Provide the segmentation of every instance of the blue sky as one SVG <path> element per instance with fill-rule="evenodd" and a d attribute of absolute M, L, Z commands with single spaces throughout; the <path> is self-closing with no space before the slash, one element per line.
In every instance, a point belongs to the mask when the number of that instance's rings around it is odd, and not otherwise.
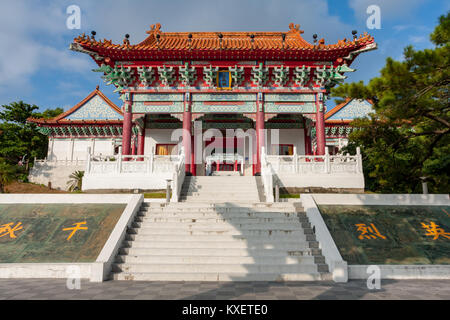
<path fill-rule="evenodd" d="M 89 56 L 67 49 L 73 38 L 84 32 L 88 34 L 95 29 L 98 38 L 111 39 L 115 42 L 121 42 L 125 34 L 129 32 L 131 44 L 144 40 L 150 25 L 159 22 L 163 31 L 287 31 L 290 21 L 300 25 L 305 39 L 312 42 L 312 34 L 316 33 L 329 44 L 343 38 L 351 38 L 351 31 L 355 29 L 360 33 L 367 31 L 374 36 L 379 50 L 361 54 L 352 66 L 358 70 L 345 81 L 349 82 L 362 80 L 366 82 L 377 75 L 389 56 L 397 60 L 402 59 L 403 48 L 411 43 L 416 49 L 432 47 L 428 37 L 437 23 L 438 17 L 450 10 L 450 2 L 445 0 L 237 0 L 218 1 L 214 0 L 131 0 L 127 1 L 105 0 L 54 1 L 31 0 L 0 1 L 0 106 L 19 100 L 38 105 L 41 109 L 62 107 L 66 110 L 81 100 L 98 85 L 111 100 L 120 106 L 121 102 L 113 87 L 104 85 L 99 73 L 90 71 L 97 66 Z M 69 30 L 66 26 L 66 8 L 73 3 L 81 8 L 81 30 Z M 369 5 L 378 5 L 381 10 L 381 30 L 367 30 L 366 23 L 368 16 L 366 10 Z M 328 108 L 334 105 L 330 100 Z"/>

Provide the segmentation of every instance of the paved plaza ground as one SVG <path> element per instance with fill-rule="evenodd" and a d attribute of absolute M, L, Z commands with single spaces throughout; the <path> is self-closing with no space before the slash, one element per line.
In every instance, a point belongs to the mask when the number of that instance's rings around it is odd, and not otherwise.
<path fill-rule="evenodd" d="M 317 300 L 415 300 L 423 299 L 450 300 L 450 280 L 381 280 L 381 290 L 369 290 L 366 285 L 366 281 L 353 280 L 346 283 L 322 282 L 185 282 L 150 282 L 128 281 L 108 281 L 101 283 L 92 283 L 86 280 L 82 280 L 80 289 L 69 290 L 66 286 L 66 280 L 62 279 L 0 279 L 0 300 L 35 299 L 83 299 L 89 299 L 162 300 Z"/>

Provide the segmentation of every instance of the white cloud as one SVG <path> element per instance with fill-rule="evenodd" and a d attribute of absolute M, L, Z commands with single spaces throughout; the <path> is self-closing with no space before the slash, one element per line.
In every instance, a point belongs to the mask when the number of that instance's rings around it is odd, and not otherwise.
<path fill-rule="evenodd" d="M 18 0 L 2 4 L 2 9 L 0 13 L 0 41 L 2 48 L 0 52 L 0 87 L 4 91 L 32 85 L 28 82 L 34 74 L 44 69 L 72 70 L 74 72 L 81 72 L 89 66 L 87 59 L 71 54 L 66 46 L 60 46 L 65 31 L 64 26 L 65 18 L 60 7 L 53 4 L 32 3 Z"/>
<path fill-rule="evenodd" d="M 349 0 L 349 6 L 354 10 L 355 16 L 358 20 L 365 20 L 368 18 L 368 14 L 366 12 L 367 8 L 371 5 L 379 5 L 381 12 L 381 20 L 386 19 L 390 20 L 407 18 L 418 6 L 427 1 L 428 0 Z"/>
<path fill-rule="evenodd" d="M 422 36 L 418 35 L 420 36 L 409 36 L 409 40 L 414 43 L 416 44 L 421 43 L 427 42 L 428 41 L 428 37 L 426 36 Z"/>

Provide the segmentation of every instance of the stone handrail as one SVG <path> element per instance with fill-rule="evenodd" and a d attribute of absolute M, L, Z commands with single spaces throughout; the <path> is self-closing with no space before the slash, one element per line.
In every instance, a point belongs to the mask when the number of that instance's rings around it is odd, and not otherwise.
<path fill-rule="evenodd" d="M 183 148 L 181 148 L 178 161 L 175 165 L 175 171 L 173 172 L 173 176 L 171 188 L 172 188 L 172 193 L 171 202 L 178 202 L 179 200 L 180 195 L 185 176 L 185 156 Z"/>
<path fill-rule="evenodd" d="M 261 149 L 261 178 L 263 183 L 265 196 L 266 198 L 266 202 L 271 203 L 275 202 L 274 201 L 273 188 L 273 170 L 271 165 L 267 160 L 267 156 L 265 152 L 265 148 L 263 146 Z"/>

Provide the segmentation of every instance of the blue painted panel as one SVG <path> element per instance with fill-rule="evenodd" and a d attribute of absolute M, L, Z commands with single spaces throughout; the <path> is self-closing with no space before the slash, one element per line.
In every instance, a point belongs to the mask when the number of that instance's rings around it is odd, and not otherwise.
<path fill-rule="evenodd" d="M 352 120 L 356 118 L 361 118 L 366 116 L 370 113 L 374 112 L 372 105 L 368 101 L 364 100 L 360 100 L 354 99 L 340 110 L 334 114 L 326 120 Z"/>

